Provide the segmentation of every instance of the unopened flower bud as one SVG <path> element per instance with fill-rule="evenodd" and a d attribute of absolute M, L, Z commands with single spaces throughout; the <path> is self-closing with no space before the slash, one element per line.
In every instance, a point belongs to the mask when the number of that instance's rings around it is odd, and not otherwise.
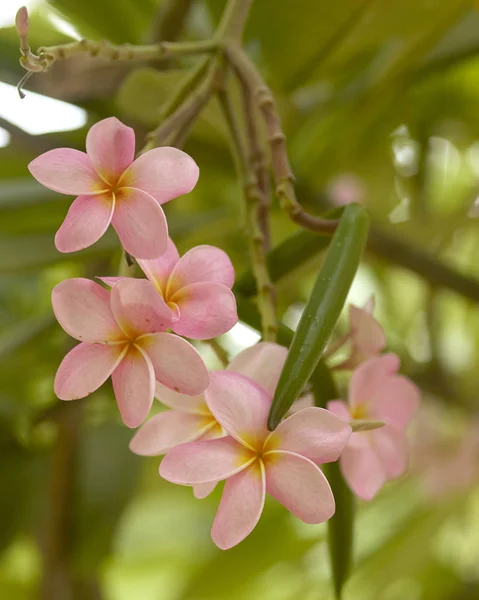
<path fill-rule="evenodd" d="M 19 35 L 22 38 L 26 37 L 28 33 L 29 29 L 29 17 L 27 8 L 24 6 L 17 11 L 15 22 L 16 28 Z"/>

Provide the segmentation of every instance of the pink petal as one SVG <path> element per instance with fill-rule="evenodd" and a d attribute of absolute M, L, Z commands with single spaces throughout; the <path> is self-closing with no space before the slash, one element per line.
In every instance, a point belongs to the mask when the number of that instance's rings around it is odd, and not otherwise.
<path fill-rule="evenodd" d="M 210 339 L 226 333 L 237 323 L 238 317 L 235 297 L 231 290 L 222 284 L 212 283 L 196 283 L 182 288 L 169 300 L 176 303 L 179 309 L 179 319 L 173 324 L 173 330 L 180 335 L 193 339 Z"/>
<path fill-rule="evenodd" d="M 289 417 L 278 426 L 276 430 L 271 433 L 265 445 L 265 451 L 272 450 L 284 450 L 301 455 L 319 464 L 330 462 L 337 460 L 348 441 L 352 432 L 351 428 L 347 422 L 325 409 L 314 407 L 310 407 L 296 413 Z"/>
<path fill-rule="evenodd" d="M 349 402 L 351 406 L 368 402 L 379 387 L 392 375 L 396 373 L 399 368 L 400 361 L 397 355 L 390 353 L 378 357 L 372 358 L 361 365 L 353 372 L 350 383 L 349 390 Z"/>
<path fill-rule="evenodd" d="M 161 255 L 167 250 L 168 230 L 165 214 L 153 197 L 143 191 L 130 188 L 122 188 L 116 195 L 115 209 L 112 220 L 112 224 L 116 231 L 125 250 L 135 258 L 152 259 Z"/>
<path fill-rule="evenodd" d="M 122 359 L 125 351 L 124 345 L 107 345 L 80 343 L 66 355 L 59 367 L 55 377 L 54 388 L 55 394 L 62 400 L 74 400 L 86 397 L 98 389 L 108 378 Z"/>
<path fill-rule="evenodd" d="M 405 430 L 418 408 L 420 399 L 420 390 L 408 378 L 401 376 L 391 376 L 372 394 L 368 406 L 370 418 L 383 420 Z"/>
<path fill-rule="evenodd" d="M 52 304 L 55 315 L 59 323 L 68 334 L 81 341 L 92 342 L 108 342 L 121 340 L 125 337 L 118 326 L 110 307 L 110 293 L 95 282 L 82 278 L 76 278 L 63 281 L 52 290 Z"/>
<path fill-rule="evenodd" d="M 386 478 L 391 479 L 398 477 L 406 471 L 408 466 L 408 442 L 404 433 L 396 430 L 389 425 L 371 432 L 371 443 L 375 450 L 379 460 L 382 465 Z"/>
<path fill-rule="evenodd" d="M 217 482 L 208 482 L 210 483 L 198 484 L 193 486 L 193 491 L 195 498 L 199 499 L 203 499 L 210 495 L 214 490 L 216 488 Z"/>
<path fill-rule="evenodd" d="M 122 185 L 139 189 L 149 194 L 161 204 L 187 193 L 193 189 L 198 181 L 199 171 L 198 167 L 192 158 L 181 150 L 171 147 L 161 147 L 149 151 L 137 158 L 124 174 L 120 182 Z M 142 258 L 155 258 L 146 256 Z"/>
<path fill-rule="evenodd" d="M 156 378 L 161 384 L 182 394 L 196 396 L 203 393 L 209 384 L 209 374 L 201 357 L 194 347 L 184 339 L 169 333 L 157 333 L 141 337 L 141 344 L 149 356 L 155 370 Z"/>
<path fill-rule="evenodd" d="M 266 485 L 267 491 L 292 513 L 307 524 L 320 523 L 332 517 L 335 511 L 335 501 L 328 482 L 321 470 L 310 460 L 294 453 L 279 451 L 265 454 Z"/>
<path fill-rule="evenodd" d="M 130 450 L 137 454 L 145 456 L 153 456 L 166 453 L 169 449 L 177 445 L 199 439 L 202 435 L 206 427 L 211 427 L 211 423 L 203 416 L 172 410 L 168 410 L 154 416 L 142 425 L 130 442 Z"/>
<path fill-rule="evenodd" d="M 205 393 L 205 398 L 209 408 L 214 416 L 226 431 L 230 435 L 246 446 L 251 449 L 262 450 L 263 443 L 269 433 L 266 426 L 267 418 L 271 404 L 271 397 L 267 395 L 265 391 L 252 381 L 241 375 L 227 371 L 218 371 L 211 374 L 211 382 Z"/>
<path fill-rule="evenodd" d="M 346 447 L 341 456 L 340 465 L 342 473 L 348 485 L 355 494 L 355 495 L 364 500 L 369 500 L 373 499 L 384 484 L 386 479 L 383 467 L 376 453 L 370 444 L 364 444 L 358 447 Z"/>
<path fill-rule="evenodd" d="M 125 357 L 113 373 L 112 378 L 114 392 L 123 421 L 128 427 L 134 428 L 139 426 L 147 417 L 154 398 L 155 378 L 153 368 L 149 359 L 141 349 L 131 345 Z"/>
<path fill-rule="evenodd" d="M 167 452 L 160 466 L 160 475 L 168 481 L 182 485 L 193 485 L 224 480 L 234 475 L 244 469 L 254 460 L 254 456 L 246 451 L 243 447 L 230 437 L 225 437 L 212 440 L 201 440 L 176 446 Z"/>
<path fill-rule="evenodd" d="M 383 329 L 374 317 L 366 310 L 350 305 L 350 315 L 352 342 L 365 357 L 373 356 L 381 352 L 385 347 L 386 341 Z"/>
<path fill-rule="evenodd" d="M 58 148 L 46 152 L 29 163 L 28 168 L 33 177 L 43 185 L 51 190 L 68 195 L 83 195 L 96 194 L 104 191 L 108 191 L 109 187 L 97 174 L 87 154 L 74 149 L 64 148 Z"/>
<path fill-rule="evenodd" d="M 114 117 L 110 117 L 98 122 L 91 127 L 87 135 L 86 142 L 86 147 L 87 153 L 96 171 L 104 180 L 108 181 L 111 185 L 115 185 L 123 172 L 131 165 L 134 160 L 135 148 L 135 135 L 133 129 L 126 126 Z"/>
<path fill-rule="evenodd" d="M 327 409 L 334 414 L 348 422 L 352 419 L 351 418 L 347 404 L 341 400 L 335 400 L 327 402 Z"/>
<path fill-rule="evenodd" d="M 150 282 L 143 279 L 126 278 L 114 285 L 111 292 L 111 308 L 118 324 L 127 336 L 133 339 L 140 335 L 162 331 L 171 326 L 172 318 L 172 312 Z"/>
<path fill-rule="evenodd" d="M 257 460 L 249 467 L 226 481 L 221 500 L 212 529 L 212 538 L 215 544 L 222 550 L 226 550 L 238 544 L 250 534 L 258 522 L 262 513 L 265 501 L 265 482 L 264 467 L 261 460 Z"/>
<path fill-rule="evenodd" d="M 195 283 L 208 282 L 213 282 L 222 284 L 231 289 L 234 283 L 235 275 L 233 266 L 227 254 L 222 250 L 212 246 L 202 245 L 193 248 L 184 254 L 172 271 L 168 287 L 168 293 L 171 294 L 185 286 Z"/>
<path fill-rule="evenodd" d="M 78 196 L 71 205 L 64 221 L 55 236 L 55 247 L 61 252 L 65 253 L 74 252 L 90 246 L 100 239 L 107 229 L 110 224 L 113 213 L 114 205 L 111 193 Z"/>
<path fill-rule="evenodd" d="M 244 350 L 234 357 L 226 369 L 241 374 L 251 379 L 261 386 L 268 394 L 273 395 L 288 352 L 286 348 L 277 344 L 269 342 L 261 342 Z"/>
<path fill-rule="evenodd" d="M 203 394 L 194 396 L 181 394 L 170 389 L 157 382 L 155 392 L 155 397 L 163 404 L 173 409 L 194 414 L 211 415 L 211 414 L 206 404 Z"/>
<path fill-rule="evenodd" d="M 166 290 L 169 276 L 179 259 L 179 254 L 177 249 L 171 238 L 168 238 L 167 247 L 166 251 L 159 257 L 151 260 L 144 260 L 138 259 L 138 263 L 141 268 L 149 280 L 161 291 L 162 295 L 166 295 Z"/>

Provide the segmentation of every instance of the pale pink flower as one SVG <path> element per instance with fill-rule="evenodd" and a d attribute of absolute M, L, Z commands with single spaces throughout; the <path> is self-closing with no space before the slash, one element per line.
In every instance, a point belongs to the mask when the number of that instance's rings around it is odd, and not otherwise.
<path fill-rule="evenodd" d="M 335 400 L 328 403 L 328 409 L 345 420 L 362 419 L 385 422 L 385 426 L 369 431 L 354 432 L 340 458 L 341 470 L 349 486 L 357 496 L 365 500 L 370 500 L 375 496 L 386 481 L 398 477 L 406 471 L 408 460 L 408 443 L 406 435 L 406 429 L 418 407 L 420 395 L 418 388 L 407 378 L 397 374 L 399 367 L 399 358 L 393 354 L 386 354 L 380 357 L 371 358 L 353 372 L 350 383 L 348 404 L 340 400 Z"/>
<path fill-rule="evenodd" d="M 201 439 L 209 439 L 226 436 L 225 432 L 209 409 L 203 394 L 193 397 L 180 394 L 157 384 L 155 397 L 171 409 L 155 415 L 140 428 L 130 442 L 130 448 L 134 453 L 144 456 L 155 456 L 163 454 L 176 445 Z M 248 376 L 270 394 L 274 393 L 287 353 L 287 349 L 277 344 L 266 342 L 261 342 L 238 354 L 229 364 L 228 370 Z M 194 495 L 199 498 L 204 498 L 215 488 L 216 482 L 194 486 Z"/>
<path fill-rule="evenodd" d="M 329 197 L 331 202 L 335 205 L 340 206 L 344 206 L 353 203 L 363 203 L 365 195 L 365 188 L 363 180 L 354 174 L 345 173 L 338 176 L 331 180 L 328 186 Z"/>
<path fill-rule="evenodd" d="M 447 497 L 455 493 L 466 490 L 478 484 L 479 480 L 479 430 L 476 422 L 475 427 L 470 427 L 466 432 L 464 437 L 453 452 L 448 452 L 447 455 L 439 456 L 437 462 L 429 466 L 426 470 L 423 476 L 423 481 L 428 494 L 431 498 L 438 499 Z"/>
<path fill-rule="evenodd" d="M 138 260 L 138 264 L 164 300 L 171 314 L 172 328 L 178 334 L 193 339 L 210 339 L 228 332 L 238 321 L 236 301 L 231 289 L 234 282 L 235 274 L 233 266 L 227 254 L 221 249 L 207 245 L 201 245 L 193 248 L 180 257 L 177 249 L 172 240 L 168 239 L 167 251 L 160 257 L 153 260 Z M 102 282 L 112 286 L 123 278 L 120 277 L 101 277 Z"/>
<path fill-rule="evenodd" d="M 148 414 L 154 397 L 155 379 L 170 388 L 192 396 L 202 393 L 209 384 L 209 374 L 199 354 L 186 340 L 164 331 L 170 326 L 170 313 L 165 303 L 146 280 L 127 279 L 114 286 L 111 293 L 93 281 L 80 278 L 66 280 L 56 286 L 52 293 L 53 309 L 60 324 L 67 333 L 81 342 L 65 356 L 57 372 L 54 387 L 56 395 L 63 400 L 73 400 L 86 397 L 97 389 L 111 376 L 116 399 L 124 422 L 128 427 L 136 427 L 142 423 Z"/>
<path fill-rule="evenodd" d="M 468 422 L 459 439 L 449 440 L 439 435 L 439 427 L 430 432 L 429 439 L 424 440 L 421 434 L 414 447 L 416 472 L 420 473 L 420 481 L 430 499 L 437 500 L 446 499 L 457 493 L 463 493 L 479 483 L 479 423 L 477 419 Z"/>
<path fill-rule="evenodd" d="M 43 185 L 59 193 L 78 196 L 71 206 L 65 219 L 55 237 L 56 248 L 61 252 L 73 252 L 90 246 L 103 235 L 111 223 L 115 229 L 125 250 L 137 258 L 153 259 L 166 251 L 168 235 L 166 218 L 160 205 L 192 190 L 198 181 L 199 171 L 193 159 L 182 151 L 171 147 L 162 147 L 150 150 L 134 161 L 135 147 L 134 130 L 112 117 L 101 121 L 92 126 L 86 137 L 86 153 L 74 149 L 62 148 L 51 150 L 34 159 L 29 165 L 30 173 Z"/>
<path fill-rule="evenodd" d="M 331 354 L 348 341 L 350 342 L 350 354 L 343 362 L 335 367 L 335 369 L 345 369 L 352 370 L 370 358 L 374 357 L 381 353 L 384 349 L 386 344 L 385 336 L 382 328 L 373 315 L 375 304 L 374 297 L 371 297 L 362 308 L 352 305 L 349 306 L 350 330 L 346 335 L 340 338 L 333 344 L 333 348 L 327 353 Z"/>
<path fill-rule="evenodd" d="M 160 475 L 169 481 L 182 485 L 206 484 L 226 480 L 221 501 L 212 529 L 212 539 L 220 549 L 228 549 L 239 543 L 254 529 L 263 511 L 266 490 L 295 515 L 307 523 L 320 523 L 334 515 L 335 503 L 329 484 L 317 464 L 337 460 L 352 431 L 348 424 L 328 411 L 313 407 L 301 411 L 284 420 L 272 434 L 266 426 L 272 398 L 264 389 L 246 377 L 230 371 L 219 371 L 211 374 L 211 382 L 204 396 L 212 414 L 229 435 L 218 439 L 196 441 L 174 447 L 167 453 L 160 467 Z"/>

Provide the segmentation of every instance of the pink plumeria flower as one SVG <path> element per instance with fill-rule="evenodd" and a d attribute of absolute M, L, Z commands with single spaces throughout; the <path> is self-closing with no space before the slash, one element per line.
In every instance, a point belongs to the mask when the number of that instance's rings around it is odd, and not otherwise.
<path fill-rule="evenodd" d="M 430 445 L 426 450 L 422 445 L 420 459 L 419 464 L 422 484 L 429 498 L 436 500 L 446 499 L 457 493 L 463 493 L 479 483 L 479 420 L 468 424 L 460 439 L 456 441 L 452 447 L 442 440 Z"/>
<path fill-rule="evenodd" d="M 139 265 L 164 300 L 171 314 L 172 330 L 178 334 L 193 339 L 210 339 L 228 332 L 238 321 L 236 301 L 231 289 L 234 282 L 235 274 L 233 266 L 227 254 L 222 250 L 213 246 L 203 245 L 191 249 L 180 258 L 178 251 L 172 240 L 168 239 L 167 251 L 160 257 L 154 260 L 138 260 Z M 102 281 L 109 285 L 113 285 L 122 279 L 118 277 L 103 277 Z"/>
<path fill-rule="evenodd" d="M 335 503 L 329 484 L 317 464 L 336 460 L 347 442 L 351 433 L 350 425 L 326 410 L 313 407 L 299 412 L 284 420 L 272 434 L 267 429 L 266 423 L 273 397 L 247 377 L 230 371 L 218 371 L 210 375 L 211 383 L 204 395 L 209 409 L 229 436 L 211 440 L 201 440 L 173 447 L 167 454 L 160 465 L 160 475 L 169 481 L 182 485 L 197 485 L 226 480 L 219 508 L 212 529 L 212 539 L 220 549 L 228 549 L 239 543 L 254 529 L 263 511 L 266 490 L 295 515 L 307 523 L 320 523 L 334 515 Z"/>
<path fill-rule="evenodd" d="M 211 439 L 225 436 L 226 432 L 211 412 L 206 402 L 204 394 L 192 397 L 172 391 L 157 383 L 155 396 L 164 404 L 171 409 L 155 415 L 140 428 L 130 442 L 130 448 L 134 453 L 144 456 L 156 456 L 164 454 L 173 447 L 180 444 L 201 439 Z M 270 394 L 274 393 L 287 353 L 287 349 L 277 344 L 266 342 L 261 342 L 238 354 L 228 365 L 228 370 L 248 376 Z M 204 498 L 215 488 L 216 482 L 193 486 L 196 498 Z"/>
<path fill-rule="evenodd" d="M 63 400 L 74 400 L 88 396 L 97 389 L 111 376 L 116 399 L 124 423 L 129 427 L 138 427 L 148 415 L 154 396 L 156 379 L 167 387 L 192 396 L 202 393 L 209 384 L 209 374 L 200 356 L 191 344 L 179 337 L 164 331 L 169 325 L 170 313 L 162 299 L 147 281 L 131 279 L 120 282 L 109 292 L 93 281 L 81 278 L 66 280 L 56 286 L 52 293 L 52 303 L 57 320 L 67 333 L 81 342 L 65 356 L 57 372 L 54 387 L 56 395 Z"/>
<path fill-rule="evenodd" d="M 353 203 L 363 203 L 365 195 L 365 188 L 363 180 L 354 174 L 348 173 L 344 173 L 332 179 L 328 185 L 329 198 L 332 203 L 337 206 L 344 206 Z"/>
<path fill-rule="evenodd" d="M 115 229 L 125 250 L 136 258 L 153 259 L 166 252 L 168 231 L 165 215 L 160 205 L 192 190 L 198 181 L 199 170 L 193 159 L 185 153 L 173 147 L 162 147 L 150 150 L 134 161 L 135 147 L 135 132 L 112 116 L 91 126 L 86 139 L 86 153 L 74 149 L 62 148 L 51 150 L 34 159 L 29 165 L 30 172 L 42 185 L 59 193 L 78 196 L 71 206 L 65 219 L 55 237 L 56 248 L 61 252 L 73 252 L 90 246 L 104 234 L 111 223 Z"/>
<path fill-rule="evenodd" d="M 407 378 L 397 374 L 399 367 L 399 358 L 393 354 L 386 354 L 380 357 L 373 358 L 364 363 L 353 372 L 350 383 L 348 404 L 338 399 L 328 403 L 328 409 L 347 421 L 361 419 L 384 422 L 385 426 L 368 431 L 354 432 L 340 459 L 341 470 L 349 486 L 357 496 L 365 500 L 371 500 L 378 492 L 386 481 L 398 477 L 406 471 L 408 460 L 408 444 L 406 434 L 406 429 L 418 407 L 420 394 L 418 388 Z"/>
<path fill-rule="evenodd" d="M 362 308 L 352 305 L 349 306 L 350 325 L 350 331 L 336 342 L 328 353 L 331 354 L 342 346 L 348 341 L 350 341 L 350 353 L 347 359 L 335 367 L 335 369 L 345 369 L 352 370 L 367 360 L 378 355 L 384 350 L 386 343 L 384 332 L 377 320 L 373 317 L 373 313 L 375 305 L 374 297 L 371 297 Z"/>

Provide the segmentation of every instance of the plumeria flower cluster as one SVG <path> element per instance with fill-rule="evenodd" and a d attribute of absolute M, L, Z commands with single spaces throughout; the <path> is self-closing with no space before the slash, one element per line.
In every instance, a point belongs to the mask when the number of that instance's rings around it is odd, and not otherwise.
<path fill-rule="evenodd" d="M 365 431 L 355 430 L 341 456 L 340 463 L 342 474 L 353 492 L 362 500 L 370 500 L 374 498 L 386 481 L 397 478 L 406 471 L 408 464 L 408 451 L 409 447 L 406 430 L 418 408 L 420 396 L 419 389 L 406 377 L 399 375 L 400 359 L 393 353 L 381 354 L 386 344 L 384 333 L 380 325 L 373 316 L 374 302 L 372 297 L 363 308 L 350 305 L 350 331 L 333 346 L 335 350 L 347 342 L 351 343 L 349 357 L 335 368 L 353 370 L 349 385 L 348 401 L 336 400 L 328 402 L 328 409 L 353 425 L 355 421 L 370 421 L 372 427 L 377 423 L 377 428 L 369 428 Z"/>
<path fill-rule="evenodd" d="M 66 148 L 52 150 L 31 161 L 29 170 L 39 182 L 57 192 L 77 195 L 54 240 L 60 252 L 71 252 L 87 247 L 99 239 L 112 223 L 126 252 L 132 255 L 146 274 L 147 279 L 109 277 L 101 278 L 112 290 L 106 289 L 96 282 L 81 278 L 63 281 L 53 289 L 52 298 L 54 312 L 63 329 L 80 343 L 66 355 L 56 374 L 54 389 L 59 399 L 72 400 L 86 397 L 97 389 L 111 376 L 114 392 L 123 421 L 128 427 L 138 427 L 149 414 L 157 385 L 191 397 L 203 393 L 211 379 L 201 357 L 193 346 L 180 335 L 193 339 L 209 339 L 227 332 L 237 321 L 236 301 L 231 290 L 235 275 L 230 259 L 222 250 L 211 246 L 197 246 L 181 257 L 170 237 L 162 204 L 191 191 L 198 181 L 199 169 L 191 157 L 176 148 L 158 148 L 145 153 L 135 160 L 135 132 L 115 118 L 108 118 L 92 126 L 86 138 L 86 153 Z"/>
<path fill-rule="evenodd" d="M 170 409 L 155 416 L 142 426 L 131 441 L 131 449 L 138 454 L 150 456 L 167 453 L 160 466 L 160 475 L 170 482 L 193 487 L 195 496 L 202 498 L 210 493 L 219 481 L 226 481 L 212 531 L 212 538 L 219 548 L 228 549 L 242 541 L 255 527 L 263 510 L 266 493 L 270 494 L 305 523 L 320 523 L 334 515 L 335 503 L 329 484 L 318 465 L 337 460 L 351 434 L 351 426 L 328 410 L 312 407 L 298 412 L 284 420 L 274 432 L 267 431 L 266 423 L 274 392 L 286 357 L 286 349 L 276 344 L 263 342 L 244 351 L 233 359 L 226 370 L 210 373 L 210 384 L 204 393 L 192 400 L 158 385 L 157 396 Z"/>
<path fill-rule="evenodd" d="M 54 390 L 62 401 L 87 397 L 110 378 L 122 420 L 130 428 L 140 427 L 130 443 L 131 451 L 144 456 L 164 455 L 159 474 L 169 482 L 191 487 L 197 499 L 208 496 L 220 481 L 225 483 L 212 531 L 213 541 L 222 549 L 232 548 L 252 532 L 262 513 L 267 492 L 305 523 L 321 523 L 335 514 L 335 500 L 320 465 L 340 459 L 344 477 L 360 498 L 372 499 L 386 480 L 400 475 L 406 469 L 407 449 L 405 431 L 420 398 L 415 385 L 398 374 L 399 360 L 394 354 L 380 355 L 385 346 L 384 332 L 373 316 L 373 300 L 362 309 L 350 307 L 351 329 L 338 345 L 350 342 L 350 355 L 338 368 L 353 369 L 348 403 L 334 399 L 326 409 L 312 406 L 296 410 L 271 433 L 267 428 L 267 417 L 288 350 L 274 343 L 259 343 L 236 356 L 225 370 L 209 372 L 190 340 L 212 339 L 230 330 L 238 320 L 235 298 L 232 291 L 235 275 L 230 259 L 221 249 L 206 245 L 194 247 L 181 256 L 169 235 L 162 204 L 193 190 L 200 171 L 192 158 L 176 148 L 157 148 L 135 158 L 135 132 L 113 117 L 93 125 L 86 138 L 86 153 L 67 148 L 49 151 L 29 163 L 30 171 L 39 182 L 57 192 L 77 196 L 54 240 L 60 252 L 78 251 L 96 242 L 112 224 L 126 252 L 134 258 L 146 278 L 110 276 L 98 278 L 101 283 L 83 278 L 67 279 L 56 286 L 52 293 L 53 311 L 64 330 L 79 342 L 64 358 L 55 377 Z M 168 408 L 147 421 L 155 396 Z M 357 431 L 350 424 L 369 421 L 368 431 Z M 371 421 L 381 426 L 371 431 Z"/>

